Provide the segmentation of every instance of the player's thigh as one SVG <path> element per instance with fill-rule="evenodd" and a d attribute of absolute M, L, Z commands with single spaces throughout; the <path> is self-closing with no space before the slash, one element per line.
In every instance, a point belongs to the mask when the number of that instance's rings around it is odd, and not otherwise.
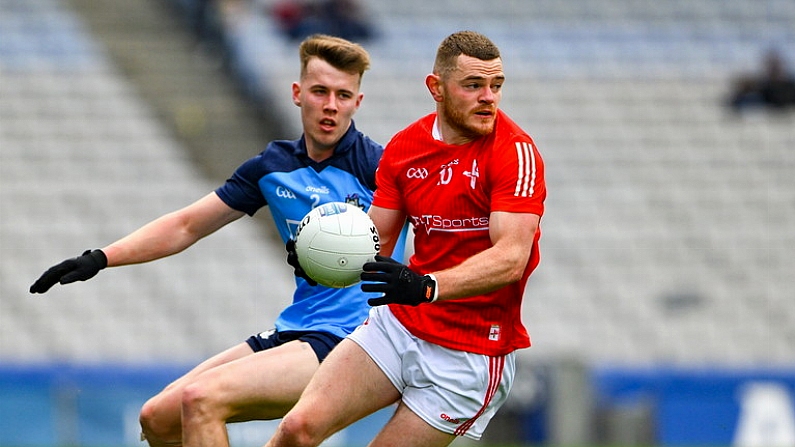
<path fill-rule="evenodd" d="M 178 386 L 185 382 L 189 382 L 205 372 L 217 367 L 237 360 L 254 354 L 251 348 L 244 342 L 231 347 L 205 360 L 175 382 Z"/>
<path fill-rule="evenodd" d="M 191 383 L 202 374 L 221 365 L 228 363 L 253 354 L 251 348 L 245 343 L 240 343 L 204 361 L 179 378 L 169 384 L 159 393 L 150 400 L 150 404 L 153 404 L 163 411 L 173 410 L 179 413 L 181 406 L 182 394 L 185 386 Z"/>
<path fill-rule="evenodd" d="M 194 385 L 204 389 L 204 393 L 210 395 L 218 408 L 228 421 L 244 421 L 258 419 L 272 419 L 281 417 L 295 404 L 319 365 L 316 354 L 308 343 L 295 340 L 285 344 L 239 358 L 206 371 L 195 379 Z"/>
<path fill-rule="evenodd" d="M 159 393 L 148 400 L 141 409 L 140 419 L 145 430 L 155 430 L 162 434 L 168 432 L 178 432 L 181 426 L 181 413 L 184 388 L 202 374 L 219 366 L 253 354 L 251 348 L 245 343 L 241 343 L 226 350 L 206 360 L 167 386 Z"/>
<path fill-rule="evenodd" d="M 413 446 L 422 447 L 444 447 L 450 444 L 457 436 L 443 432 L 431 426 L 418 416 L 404 404 L 401 401 L 395 413 L 390 420 L 377 435 L 370 444 L 369 447 L 382 447 L 398 445 L 409 447 Z"/>
<path fill-rule="evenodd" d="M 326 358 L 309 384 L 295 409 L 297 414 L 302 416 L 327 436 L 368 415 L 397 401 L 400 397 L 399 392 L 375 363 L 360 346 L 348 339 L 344 339 Z"/>

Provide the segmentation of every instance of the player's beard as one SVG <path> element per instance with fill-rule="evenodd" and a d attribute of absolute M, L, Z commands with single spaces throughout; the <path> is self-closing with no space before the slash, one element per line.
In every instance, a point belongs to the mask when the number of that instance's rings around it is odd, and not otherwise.
<path fill-rule="evenodd" d="M 487 124 L 479 125 L 470 124 L 469 120 L 472 116 L 455 105 L 449 96 L 445 96 L 442 101 L 442 110 L 447 124 L 462 136 L 472 140 L 482 136 L 490 134 L 493 130 L 494 126 L 494 119 L 491 119 Z"/>

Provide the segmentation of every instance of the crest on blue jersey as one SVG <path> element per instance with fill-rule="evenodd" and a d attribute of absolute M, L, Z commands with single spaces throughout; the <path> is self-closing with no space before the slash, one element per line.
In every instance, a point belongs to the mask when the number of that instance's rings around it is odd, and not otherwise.
<path fill-rule="evenodd" d="M 321 216 L 326 216 L 339 214 L 347 212 L 347 204 L 340 202 L 330 202 L 319 206 L 319 212 Z"/>

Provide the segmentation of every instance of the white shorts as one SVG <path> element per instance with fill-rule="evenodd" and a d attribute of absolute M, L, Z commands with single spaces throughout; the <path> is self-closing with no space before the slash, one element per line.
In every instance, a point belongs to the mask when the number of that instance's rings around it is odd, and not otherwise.
<path fill-rule="evenodd" d="M 433 427 L 443 432 L 479 440 L 490 420 L 505 401 L 513 383 L 515 372 L 515 353 L 494 357 L 450 349 L 419 339 L 408 332 L 393 315 L 387 306 L 377 306 L 370 310 L 369 318 L 348 337 L 364 349 L 402 394 L 402 401 L 422 419 Z"/>

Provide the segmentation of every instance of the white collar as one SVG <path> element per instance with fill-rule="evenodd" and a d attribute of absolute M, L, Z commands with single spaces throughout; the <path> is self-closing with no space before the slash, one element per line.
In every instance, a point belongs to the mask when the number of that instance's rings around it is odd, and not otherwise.
<path fill-rule="evenodd" d="M 437 141 L 443 141 L 441 131 L 439 127 L 439 123 L 438 116 L 436 116 L 434 121 L 432 131 L 432 137 Z"/>

